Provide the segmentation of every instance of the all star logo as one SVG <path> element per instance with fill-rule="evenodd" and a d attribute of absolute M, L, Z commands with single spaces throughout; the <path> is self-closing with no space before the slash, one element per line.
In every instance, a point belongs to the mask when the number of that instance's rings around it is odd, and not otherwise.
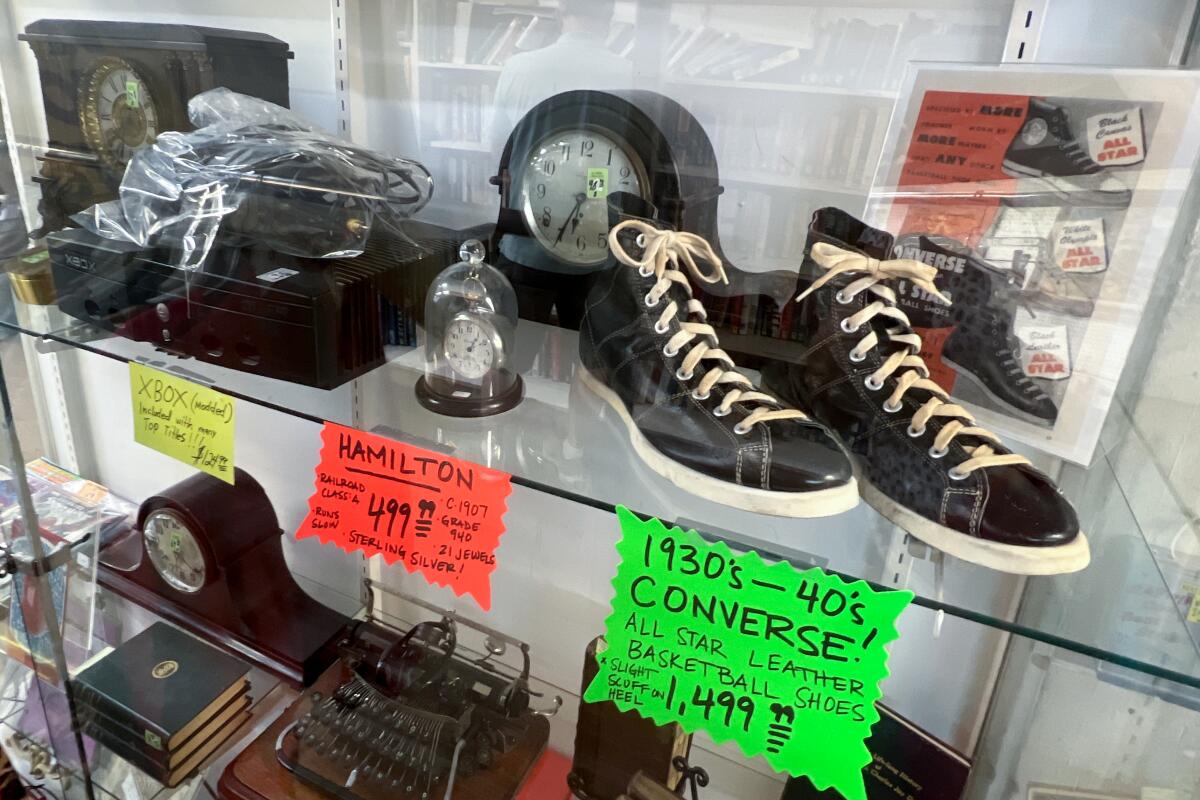
<path fill-rule="evenodd" d="M 1026 123 L 1021 132 L 1020 137 L 1023 143 L 1029 146 L 1035 146 L 1041 144 L 1047 136 L 1048 128 L 1046 121 L 1040 118 L 1031 118 Z"/>
<path fill-rule="evenodd" d="M 894 247 L 895 257 L 919 261 L 935 267 L 940 271 L 947 271 L 962 274 L 965 269 L 966 261 L 965 257 L 930 251 L 923 250 L 914 245 L 898 245 Z"/>

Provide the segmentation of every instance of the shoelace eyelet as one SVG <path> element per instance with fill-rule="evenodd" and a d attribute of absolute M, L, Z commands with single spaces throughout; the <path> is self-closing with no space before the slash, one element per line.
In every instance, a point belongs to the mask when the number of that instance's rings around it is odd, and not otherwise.
<path fill-rule="evenodd" d="M 713 415 L 717 417 L 722 417 L 726 416 L 731 413 L 731 409 L 724 409 L 724 411 L 722 406 L 719 406 L 712 411 Z"/>
<path fill-rule="evenodd" d="M 636 235 L 635 241 L 638 247 L 644 249 L 646 246 L 646 241 L 645 234 L 640 233 Z"/>
<path fill-rule="evenodd" d="M 895 413 L 899 411 L 903 408 L 903 403 L 897 403 L 893 406 L 890 402 L 886 402 L 882 405 L 884 410 L 889 413 Z"/>
<path fill-rule="evenodd" d="M 948 469 L 947 474 L 952 480 L 959 481 L 964 480 L 969 477 L 969 474 L 960 472 L 956 467 Z"/>
<path fill-rule="evenodd" d="M 662 350 L 663 355 L 669 358 L 675 357 L 679 351 L 670 349 L 669 346 L 665 346 Z"/>
<path fill-rule="evenodd" d="M 734 433 L 740 435 L 745 435 L 750 432 L 750 428 L 745 426 L 740 422 L 733 427 Z"/>
<path fill-rule="evenodd" d="M 846 333 L 851 334 L 858 332 L 859 328 L 858 326 L 849 326 L 849 318 L 847 317 L 842 320 L 840 324 L 841 330 Z"/>
<path fill-rule="evenodd" d="M 864 381 L 864 385 L 871 391 L 877 391 L 883 388 L 883 383 L 877 381 L 871 376 L 867 376 Z"/>
<path fill-rule="evenodd" d="M 693 390 L 691 393 L 692 398 L 698 401 L 704 401 L 710 398 L 712 392 L 706 392 L 700 395 L 697 390 Z"/>
<path fill-rule="evenodd" d="M 907 435 L 912 438 L 918 438 L 925 434 L 927 428 L 915 429 L 910 424 L 906 430 Z"/>
<path fill-rule="evenodd" d="M 656 322 L 653 327 L 655 333 L 659 334 L 663 334 L 667 333 L 669 329 L 669 325 Z"/>
<path fill-rule="evenodd" d="M 839 304 L 846 305 L 850 304 L 852 302 L 852 298 L 846 296 L 843 292 L 839 290 L 835 295 L 835 299 Z"/>
<path fill-rule="evenodd" d="M 866 359 L 866 354 L 858 352 L 857 350 L 852 348 L 848 354 L 849 360 L 854 363 L 860 363 Z"/>
<path fill-rule="evenodd" d="M 637 271 L 639 275 L 644 278 L 652 277 L 653 273 L 653 268 L 643 268 L 639 267 Z"/>
<path fill-rule="evenodd" d="M 690 372 L 684 373 L 682 367 L 681 367 L 676 370 L 675 374 L 675 378 L 680 381 L 687 381 L 691 380 L 694 376 L 694 372 Z"/>
<path fill-rule="evenodd" d="M 651 308 L 656 307 L 660 301 L 660 298 L 654 298 L 653 300 L 651 295 L 647 293 L 644 298 L 645 305 Z"/>
<path fill-rule="evenodd" d="M 928 452 L 931 457 L 935 459 L 939 459 L 943 457 L 949 453 L 948 448 L 938 449 L 935 447 L 931 447 Z"/>

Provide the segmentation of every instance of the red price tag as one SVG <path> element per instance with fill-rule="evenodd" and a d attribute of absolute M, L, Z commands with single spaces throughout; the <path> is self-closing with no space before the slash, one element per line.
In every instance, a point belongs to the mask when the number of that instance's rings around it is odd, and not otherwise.
<path fill-rule="evenodd" d="M 420 572 L 431 584 L 451 587 L 457 595 L 471 594 L 485 611 L 490 609 L 490 577 L 495 568 L 495 550 L 504 531 L 503 518 L 512 483 L 510 474 L 340 425 L 326 422 L 322 431 L 321 461 L 316 469 L 315 490 L 309 501 L 309 512 L 297 534 L 298 539 L 317 536 L 323 544 L 332 542 L 348 552 L 362 550 L 368 557 L 381 554 L 388 564 L 400 562 L 408 572 Z"/>

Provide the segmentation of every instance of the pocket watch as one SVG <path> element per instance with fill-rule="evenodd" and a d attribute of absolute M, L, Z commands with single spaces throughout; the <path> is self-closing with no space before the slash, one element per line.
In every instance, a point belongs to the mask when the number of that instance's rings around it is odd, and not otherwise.
<path fill-rule="evenodd" d="M 517 303 L 515 291 L 506 277 L 484 261 L 485 248 L 479 240 L 469 240 L 460 247 L 460 262 L 450 266 L 435 278 L 427 294 L 424 322 L 425 370 L 416 387 L 417 398 L 423 406 L 439 413 L 459 417 L 479 417 L 506 411 L 519 403 L 523 394 L 523 381 L 512 365 L 511 353 L 514 343 L 517 320 Z"/>

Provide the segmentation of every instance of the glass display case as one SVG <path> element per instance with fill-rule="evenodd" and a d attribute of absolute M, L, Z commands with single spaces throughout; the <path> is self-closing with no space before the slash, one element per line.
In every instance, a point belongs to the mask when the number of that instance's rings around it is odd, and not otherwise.
<path fill-rule="evenodd" d="M 1196 3 L 1166 0 L 1133 10 L 1113 2 L 616 0 L 316 0 L 139 5 L 123 0 L 7 0 L 0 15 L 0 254 L 10 288 L 0 292 L 0 749 L 31 798 L 524 798 L 968 798 L 1181 800 L 1200 795 L 1200 551 L 1195 346 L 1200 79 L 1195 71 Z M 773 637 L 793 650 L 785 659 L 762 655 Z"/>

